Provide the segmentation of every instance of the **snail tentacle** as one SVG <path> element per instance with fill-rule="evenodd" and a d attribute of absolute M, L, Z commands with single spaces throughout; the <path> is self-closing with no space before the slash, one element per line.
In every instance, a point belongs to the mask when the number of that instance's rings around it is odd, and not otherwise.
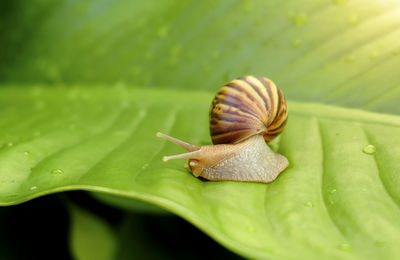
<path fill-rule="evenodd" d="M 196 151 L 200 149 L 200 147 L 199 146 L 195 146 L 178 139 L 167 135 L 160 132 L 157 132 L 156 136 L 167 140 L 172 142 L 180 146 L 186 150 L 190 152 Z"/>

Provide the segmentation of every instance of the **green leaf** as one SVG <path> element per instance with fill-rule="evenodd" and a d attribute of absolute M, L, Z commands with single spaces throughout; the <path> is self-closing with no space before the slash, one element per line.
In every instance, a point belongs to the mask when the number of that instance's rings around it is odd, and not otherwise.
<path fill-rule="evenodd" d="M 268 184 L 228 182 L 210 182 L 197 179 L 183 168 L 184 161 L 162 162 L 161 156 L 182 152 L 180 148 L 155 137 L 158 130 L 195 144 L 209 143 L 207 110 L 213 93 L 151 89 L 147 90 L 121 87 L 29 88 L 6 87 L 0 88 L 0 181 L 0 205 L 9 205 L 19 203 L 49 193 L 78 189 L 102 192 L 151 202 L 183 217 L 232 250 L 244 256 L 252 258 L 294 258 L 315 259 L 325 258 L 394 259 L 400 257 L 400 199 L 398 171 L 400 167 L 400 117 L 316 104 L 289 102 L 290 119 L 286 129 L 278 140 L 272 144 L 273 148 L 288 157 L 290 165 L 275 182 Z M 365 145 L 373 145 L 377 148 L 374 154 L 363 153 Z"/>
<path fill-rule="evenodd" d="M 395 245 L 399 242 L 398 212 L 400 180 L 396 174 L 399 168 L 399 118 L 304 103 L 290 102 L 290 120 L 287 131 L 271 146 L 289 158 L 291 165 L 277 181 L 271 184 L 214 183 L 198 181 L 182 169 L 183 162 L 161 163 L 160 156 L 181 152 L 178 148 L 155 138 L 153 134 L 160 130 L 196 144 L 209 143 L 206 111 L 214 91 L 231 78 L 251 74 L 266 76 L 274 80 L 290 100 L 326 103 L 389 113 L 399 114 L 400 50 L 399 44 L 400 4 L 394 0 L 366 2 L 362 0 L 254 1 L 123 1 L 69 1 L 34 0 L 25 2 L 5 1 L 0 3 L 0 70 L 0 81 L 6 83 L 0 93 L 0 204 L 9 205 L 57 191 L 83 189 L 139 199 L 154 203 L 184 217 L 231 249 L 247 257 L 298 258 L 398 258 L 400 253 Z M 367 144 L 373 144 L 377 151 L 372 155 L 361 152 Z M 76 84 L 91 90 L 69 89 L 56 86 Z M 141 90 L 127 90 L 124 86 L 142 86 Z M 121 206 L 127 205 L 118 199 L 111 203 Z"/>
<path fill-rule="evenodd" d="M 274 80 L 290 100 L 331 103 L 389 113 L 400 113 L 398 102 L 400 95 L 399 81 L 400 49 L 398 42 L 400 35 L 400 2 L 396 0 L 371 1 L 359 0 L 254 1 L 248 0 L 203 1 L 159 0 L 142 1 L 108 0 L 96 1 L 32 0 L 17 4 L 9 1 L 2 3 L 0 23 L 0 49 L 5 51 L 0 53 L 0 80 L 9 82 L 67 84 L 98 83 L 122 83 L 141 86 L 161 86 L 167 88 L 214 90 L 232 78 L 249 74 L 266 76 Z"/>
<path fill-rule="evenodd" d="M 106 260 L 114 259 L 116 252 L 117 238 L 114 231 L 107 222 L 85 210 L 80 208 L 76 205 L 70 204 L 71 222 L 70 245 L 71 251 L 75 259 L 80 260 L 89 260 L 93 259 Z"/>

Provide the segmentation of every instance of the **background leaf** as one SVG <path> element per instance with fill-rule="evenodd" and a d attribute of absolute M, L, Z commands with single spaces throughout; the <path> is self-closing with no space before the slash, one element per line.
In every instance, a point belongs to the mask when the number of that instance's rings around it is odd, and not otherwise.
<path fill-rule="evenodd" d="M 358 0 L 348 1 L 344 0 L 270 1 L 259 0 L 193 1 L 108 1 L 67 1 L 34 0 L 27 2 L 3 2 L 1 7 L 0 50 L 0 80 L 9 82 L 32 83 L 122 83 L 139 86 L 190 89 L 215 90 L 235 77 L 251 74 L 266 76 L 274 80 L 290 100 L 296 100 L 330 103 L 390 113 L 400 113 L 398 102 L 400 95 L 399 81 L 400 49 L 398 42 L 400 35 L 400 2 L 395 0 L 373 1 Z"/>
<path fill-rule="evenodd" d="M 116 252 L 116 235 L 111 228 L 105 221 L 74 205 L 70 204 L 72 208 L 71 221 L 70 245 L 74 258 L 78 260 L 89 260 L 94 258 L 97 259 L 106 260 L 113 259 L 114 255 Z"/>
<path fill-rule="evenodd" d="M 272 184 L 225 182 L 208 182 L 197 179 L 183 169 L 183 161 L 162 163 L 162 155 L 180 153 L 180 148 L 156 138 L 154 134 L 160 130 L 196 144 L 209 140 L 206 110 L 212 93 L 114 88 L 56 88 L 46 89 L 38 87 L 32 90 L 5 87 L 1 89 L 1 104 L 6 104 L 2 118 L 9 118 L 8 113 L 24 114 L 30 120 L 7 126 L 7 134 L 1 137 L 4 145 L 0 152 L 0 204 L 5 205 L 17 203 L 52 192 L 75 189 L 83 189 L 142 199 L 156 204 L 185 218 L 234 251 L 248 257 L 318 258 L 322 256 L 340 258 L 357 257 L 396 258 L 400 253 L 396 248 L 400 240 L 399 184 L 396 171 L 399 167 L 400 117 L 320 105 L 289 102 L 290 120 L 286 130 L 272 146 L 290 159 L 290 167 Z M 375 156 L 361 152 L 366 144 L 374 144 L 377 149 Z"/>

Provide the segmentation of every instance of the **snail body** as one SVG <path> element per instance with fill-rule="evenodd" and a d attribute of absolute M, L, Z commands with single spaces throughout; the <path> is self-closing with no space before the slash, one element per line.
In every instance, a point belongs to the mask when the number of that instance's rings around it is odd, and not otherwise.
<path fill-rule="evenodd" d="M 286 101 L 281 90 L 277 88 L 273 82 L 266 78 L 247 76 L 231 81 L 220 89 L 212 102 L 210 110 L 210 133 L 214 145 L 195 146 L 161 133 L 157 133 L 158 136 L 175 143 L 189 152 L 183 154 L 163 157 L 163 161 L 185 158 L 189 159 L 188 166 L 195 177 L 202 177 L 209 180 L 227 180 L 257 182 L 267 183 L 273 181 L 288 165 L 287 158 L 272 151 L 266 143 L 276 137 L 284 129 L 287 119 L 287 108 Z"/>

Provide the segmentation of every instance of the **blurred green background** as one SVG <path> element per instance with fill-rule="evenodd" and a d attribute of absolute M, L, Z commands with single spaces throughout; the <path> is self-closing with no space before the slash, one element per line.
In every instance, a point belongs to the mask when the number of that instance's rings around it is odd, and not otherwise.
<path fill-rule="evenodd" d="M 215 92 L 222 85 L 233 78 L 249 74 L 269 77 L 282 89 L 289 100 L 330 104 L 392 114 L 400 114 L 400 1 L 348 1 L 344 0 L 272 1 L 231 0 L 217 1 L 154 0 L 146 1 L 110 0 L 86 1 L 62 0 L 41 0 L 19 1 L 0 1 L 0 88 L 49 88 L 62 87 L 93 88 L 98 86 L 119 89 L 124 88 L 155 89 Z M 70 259 L 199 259 L 209 257 L 233 259 L 240 257 L 225 249 L 183 220 L 154 206 L 130 200 L 123 202 L 110 197 L 77 191 L 43 197 L 20 205 L 0 208 L 0 259 Z"/>
<path fill-rule="evenodd" d="M 399 95 L 397 67 L 400 59 L 398 41 L 399 35 L 399 1 L 349 1 L 345 0 L 303 1 L 254 1 L 250 0 L 206 1 L 123 1 L 59 1 L 33 0 L 28 3 L 24 1 L 5 1 L 1 3 L 0 78 L 2 82 L 57 84 L 126 84 L 130 86 L 214 90 L 232 78 L 248 74 L 261 75 L 272 78 L 290 99 L 331 103 L 386 112 L 400 112 L 399 108 L 392 110 Z M 381 98 L 388 98 L 384 104 L 377 102 Z"/>

